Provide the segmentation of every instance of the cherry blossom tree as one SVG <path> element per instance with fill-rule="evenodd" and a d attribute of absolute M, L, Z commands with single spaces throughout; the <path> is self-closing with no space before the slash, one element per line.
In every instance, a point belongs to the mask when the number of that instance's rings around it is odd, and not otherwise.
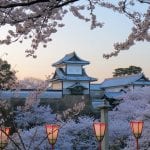
<path fill-rule="evenodd" d="M 40 87 L 41 89 L 41 85 L 45 85 L 45 83 L 46 81 L 36 78 L 32 77 L 29 77 L 25 78 L 22 80 L 17 81 L 19 82 L 18 88 L 25 89 L 36 89 Z"/>
<path fill-rule="evenodd" d="M 100 28 L 103 26 L 103 22 L 97 20 L 97 15 L 95 10 L 102 7 L 111 10 L 120 14 L 124 15 L 129 18 L 133 25 L 131 31 L 125 41 L 121 42 L 114 43 L 114 51 L 109 54 L 104 54 L 104 58 L 108 58 L 112 56 L 117 56 L 121 50 L 128 50 L 132 46 L 138 41 L 150 41 L 150 31 L 149 33 L 150 25 L 150 0 L 114 0 L 116 1 L 108 0 L 88 0 L 84 1 L 78 0 L 0 0 L 0 26 L 1 28 L 9 24 L 11 27 L 8 31 L 6 38 L 0 40 L 0 44 L 5 44 L 9 45 L 13 42 L 18 41 L 21 43 L 27 39 L 31 39 L 32 43 L 31 48 L 26 50 L 27 56 L 31 56 L 36 57 L 35 51 L 38 47 L 41 42 L 45 48 L 48 42 L 52 40 L 51 35 L 57 32 L 58 28 L 63 27 L 64 25 L 63 20 L 64 16 L 68 13 L 72 13 L 76 17 L 86 22 L 91 22 L 91 29 Z M 144 7 L 144 9 L 139 9 L 140 6 Z"/>
<path fill-rule="evenodd" d="M 92 150 L 90 149 L 96 150 L 98 145 L 95 137 L 94 134 L 92 127 L 93 122 L 93 118 L 87 117 L 83 116 L 85 117 L 80 117 L 78 118 L 78 122 L 72 119 L 66 122 L 64 122 L 60 123 L 61 126 L 59 134 L 57 144 L 56 142 L 55 148 L 56 150 L 63 149 L 67 150 L 76 149 L 83 149 Z M 12 134 L 12 139 L 17 142 L 21 149 L 26 149 L 34 150 L 37 149 L 41 150 L 50 149 L 50 146 L 46 137 L 46 132 L 44 128 L 44 126 L 37 126 L 33 128 L 32 128 L 29 130 L 24 130 L 20 131 L 20 134 L 24 142 L 24 144 L 25 148 L 23 146 L 21 143 L 19 136 L 15 134 L 13 136 Z M 6 149 L 14 149 L 17 147 L 10 141 Z"/>
<path fill-rule="evenodd" d="M 18 108 L 15 119 L 17 125 L 20 129 L 13 133 L 10 138 L 8 145 L 6 149 L 15 149 L 17 148 L 21 150 L 24 149 L 35 149 L 39 148 L 41 150 L 48 149 L 49 145 L 46 137 L 46 133 L 44 127 L 44 123 L 51 123 L 55 122 L 61 126 L 60 133 L 57 144 L 56 145 L 56 149 L 87 149 L 92 150 L 90 149 L 97 150 L 97 145 L 96 140 L 93 131 L 92 126 L 94 119 L 88 116 L 81 116 L 75 119 L 70 118 L 65 121 L 61 119 L 60 115 L 55 118 L 55 114 L 52 114 L 50 107 L 39 106 L 39 101 L 36 97 L 32 96 L 27 99 L 24 107 L 19 110 Z M 135 89 L 134 91 L 130 91 L 121 96 L 123 99 L 119 105 L 111 111 L 109 111 L 109 126 L 110 146 L 112 150 L 120 149 L 121 150 L 135 150 L 135 140 L 129 125 L 130 120 L 144 120 L 144 126 L 142 136 L 139 141 L 140 141 L 140 148 L 148 150 L 150 143 L 149 134 L 150 128 L 149 124 L 150 120 L 150 87 L 145 87 L 140 89 Z M 3 102 L 5 101 L 0 101 L 1 108 L 8 110 L 9 106 Z M 2 117 L 3 115 L 0 111 L 0 125 L 6 121 Z M 70 113 L 71 109 L 64 112 L 63 117 L 65 116 L 68 118 L 68 114 Z M 72 111 L 77 112 L 74 115 L 78 114 L 80 107 L 72 109 Z"/>
<path fill-rule="evenodd" d="M 132 120 L 143 120 L 144 122 L 144 126 L 142 135 L 139 141 L 140 141 L 140 149 L 144 149 L 148 150 L 150 142 L 149 135 L 150 128 L 149 124 L 150 120 L 150 90 L 149 86 L 144 88 L 134 90 L 136 91 L 131 91 L 123 95 L 122 94 L 123 99 L 121 103 L 115 108 L 111 111 L 109 111 L 109 134 L 110 144 L 111 150 L 117 150 L 115 149 L 126 150 L 134 150 L 135 148 L 135 140 L 130 127 L 129 122 Z M 92 150 L 90 149 L 96 150 L 97 148 L 97 144 L 94 135 L 93 131 L 92 126 L 94 120 L 95 119 L 87 116 L 82 117 L 82 116 L 75 120 L 71 119 L 66 121 L 67 122 L 58 122 L 61 126 L 60 133 L 57 144 L 56 145 L 56 149 L 83 149 Z M 21 136 L 25 142 L 26 148 L 28 148 L 30 144 L 30 141 L 33 140 L 32 144 L 30 148 L 35 149 L 38 145 L 41 150 L 45 148 L 45 149 L 49 147 L 48 142 L 47 140 L 43 141 L 44 137 L 46 137 L 44 127 L 42 126 L 34 126 L 36 127 L 29 129 L 31 130 L 24 130 L 20 132 Z M 11 141 L 8 145 L 8 149 L 12 149 L 13 145 Z M 19 137 L 14 135 L 13 136 L 14 140 L 18 141 L 19 144 Z M 39 145 L 40 141 L 44 142 Z"/>
<path fill-rule="evenodd" d="M 10 136 L 9 137 L 9 143 L 6 149 L 16 149 L 21 150 L 32 149 L 30 150 L 39 149 L 43 150 L 49 148 L 49 144 L 48 144 L 46 132 L 44 132 L 44 125 L 47 124 L 52 124 L 56 123 L 61 125 L 61 128 L 65 129 L 64 128 L 67 124 L 67 123 L 71 124 L 69 129 L 67 126 L 68 133 L 67 140 L 63 137 L 66 135 L 65 131 L 67 130 L 62 130 L 62 132 L 63 138 L 62 136 L 63 141 L 66 141 L 63 145 L 59 143 L 58 147 L 66 147 L 67 149 L 68 144 L 66 144 L 66 142 L 70 143 L 71 146 L 72 144 L 71 143 L 75 137 L 76 136 L 80 136 L 75 132 L 72 141 L 70 137 L 71 135 L 71 131 L 73 128 L 73 123 L 76 127 L 78 125 L 84 127 L 84 124 L 86 124 L 86 119 L 79 119 L 82 123 L 81 125 L 77 123 L 73 119 L 71 122 L 71 117 L 76 116 L 80 113 L 79 112 L 83 110 L 84 106 L 84 104 L 80 102 L 79 104 L 75 104 L 73 108 L 70 108 L 62 112 L 62 114 L 54 114 L 51 109 L 49 105 L 44 106 L 40 105 L 40 101 L 39 96 L 47 87 L 47 82 L 43 84 L 39 84 L 36 91 L 34 91 L 26 98 L 25 105 L 23 106 L 18 106 L 15 110 L 10 109 L 11 107 L 8 103 L 8 101 L 0 101 L 0 127 L 5 125 L 10 126 L 12 131 L 12 135 Z M 7 124 L 7 123 L 9 119 L 10 124 Z M 11 110 L 7 113 L 8 109 Z M 77 132 L 81 132 L 81 129 Z M 86 125 L 88 126 L 89 121 Z M 88 121 L 93 119 L 88 119 Z M 63 121 L 66 120 L 66 122 Z"/>
<path fill-rule="evenodd" d="M 139 141 L 140 141 L 140 149 L 146 149 L 148 150 L 150 142 L 149 135 L 150 128 L 149 124 L 150 120 L 150 95 L 150 88 L 148 87 L 144 87 L 146 88 L 136 89 L 135 91 L 131 91 L 124 95 L 122 103 L 115 108 L 115 110 L 109 112 L 110 121 L 109 124 L 110 124 L 109 128 L 110 132 L 111 146 L 115 148 L 120 147 L 120 149 L 126 150 L 131 149 L 129 150 L 134 150 L 135 148 L 135 140 L 130 127 L 129 122 L 132 120 L 143 120 L 144 122 L 144 126 L 142 136 Z"/>

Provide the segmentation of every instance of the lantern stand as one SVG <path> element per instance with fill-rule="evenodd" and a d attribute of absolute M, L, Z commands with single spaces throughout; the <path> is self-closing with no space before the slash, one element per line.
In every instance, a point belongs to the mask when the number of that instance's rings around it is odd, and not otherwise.
<path fill-rule="evenodd" d="M 109 138 L 108 123 L 108 111 L 110 110 L 111 106 L 110 106 L 108 101 L 106 99 L 102 99 L 104 100 L 100 100 L 102 101 L 100 106 L 98 107 L 100 110 L 101 118 L 101 122 L 104 122 L 106 125 L 106 129 L 104 138 L 102 142 L 102 150 L 108 150 L 109 148 Z"/>
<path fill-rule="evenodd" d="M 136 150 L 139 150 L 139 144 L 138 140 L 141 136 L 144 123 L 143 121 L 131 121 L 130 124 L 131 129 L 136 140 Z"/>
<path fill-rule="evenodd" d="M 45 125 L 47 135 L 49 143 L 50 143 L 52 150 L 54 150 L 54 146 L 57 140 L 60 126 L 56 124 L 48 124 L 50 125 Z"/>
<path fill-rule="evenodd" d="M 52 145 L 52 150 L 54 150 L 54 145 L 52 143 L 51 147 Z"/>
<path fill-rule="evenodd" d="M 139 150 L 139 145 L 138 138 L 136 138 L 136 144 L 137 150 Z"/>
<path fill-rule="evenodd" d="M 8 140 L 8 138 L 10 131 L 10 127 L 0 127 L 0 149 L 3 150 L 7 144 Z"/>

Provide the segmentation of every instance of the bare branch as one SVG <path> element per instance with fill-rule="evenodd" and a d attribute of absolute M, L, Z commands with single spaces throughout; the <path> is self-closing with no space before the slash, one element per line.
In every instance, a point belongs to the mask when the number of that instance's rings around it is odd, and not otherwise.
<path fill-rule="evenodd" d="M 148 4 L 150 4 L 150 1 L 148 0 L 138 0 L 138 2 Z"/>
<path fill-rule="evenodd" d="M 49 3 L 49 4 L 53 3 L 49 1 L 51 0 L 34 0 L 32 1 L 23 2 L 19 3 L 20 2 L 16 3 L 18 2 L 13 2 L 9 4 L 1 5 L 0 4 L 0 9 L 5 9 L 9 8 L 22 7 L 28 6 L 28 7 L 32 5 L 44 3 Z M 58 5 L 54 8 L 58 8 L 69 4 L 70 3 L 72 3 L 80 0 L 66 0 L 68 1 L 60 0 L 58 1 L 56 0 L 57 4 L 59 1 L 59 5 Z"/>

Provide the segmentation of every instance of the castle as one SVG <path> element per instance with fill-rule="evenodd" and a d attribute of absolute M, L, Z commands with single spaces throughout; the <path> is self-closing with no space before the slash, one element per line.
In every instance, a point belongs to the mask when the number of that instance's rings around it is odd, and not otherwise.
<path fill-rule="evenodd" d="M 52 64 L 52 66 L 56 68 L 54 74 L 50 80 L 49 79 L 50 85 L 49 89 L 48 89 L 39 95 L 38 95 L 40 99 L 60 99 L 66 95 L 70 96 L 77 95 L 83 96 L 87 95 L 93 99 L 98 99 L 102 98 L 115 99 L 123 93 L 129 91 L 146 86 L 150 86 L 150 81 L 141 73 L 122 77 L 118 77 L 106 79 L 101 83 L 97 84 L 91 82 L 97 81 L 97 79 L 93 77 L 88 76 L 84 67 L 85 66 L 90 64 L 90 62 L 80 58 L 75 52 L 73 52 L 69 54 L 66 54 L 63 58 Z M 35 89 L 22 89 L 18 91 L 0 91 L 0 99 L 11 99 L 15 98 L 22 99 L 26 99 Z"/>

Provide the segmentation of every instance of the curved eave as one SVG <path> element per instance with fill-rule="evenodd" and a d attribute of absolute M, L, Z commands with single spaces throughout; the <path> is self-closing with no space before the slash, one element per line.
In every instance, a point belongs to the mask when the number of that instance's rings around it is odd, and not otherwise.
<path fill-rule="evenodd" d="M 65 64 L 78 64 L 87 65 L 91 63 L 88 61 L 64 61 Z"/>
<path fill-rule="evenodd" d="M 90 62 L 78 62 L 68 61 L 64 61 L 66 62 L 56 63 L 52 64 L 53 67 L 58 67 L 62 65 L 73 64 L 78 64 L 84 66 L 90 64 Z"/>
<path fill-rule="evenodd" d="M 102 86 L 100 87 L 102 88 L 106 89 L 104 88 L 110 88 L 117 87 L 126 86 L 133 85 L 131 82 L 130 84 L 126 84 L 114 85 Z"/>
<path fill-rule="evenodd" d="M 85 81 L 94 82 L 98 80 L 85 79 L 73 79 L 63 78 L 65 79 L 58 78 L 60 79 L 56 78 L 58 79 L 52 79 L 48 80 L 51 82 L 54 81 Z"/>
<path fill-rule="evenodd" d="M 56 81 L 62 81 L 64 79 L 50 79 L 49 82 Z"/>
<path fill-rule="evenodd" d="M 134 82 L 133 85 L 150 85 L 150 82 L 146 82 L 148 81 L 144 82 Z"/>
<path fill-rule="evenodd" d="M 93 81 L 86 79 L 88 80 L 84 79 L 86 80 L 82 79 L 77 79 L 79 80 L 75 79 L 65 79 L 62 81 L 86 81 L 93 82 Z"/>
<path fill-rule="evenodd" d="M 86 81 L 93 82 L 98 80 L 85 79 L 62 79 L 65 81 Z"/>
<path fill-rule="evenodd" d="M 89 81 L 93 82 L 97 81 L 97 78 L 93 78 Z"/>

